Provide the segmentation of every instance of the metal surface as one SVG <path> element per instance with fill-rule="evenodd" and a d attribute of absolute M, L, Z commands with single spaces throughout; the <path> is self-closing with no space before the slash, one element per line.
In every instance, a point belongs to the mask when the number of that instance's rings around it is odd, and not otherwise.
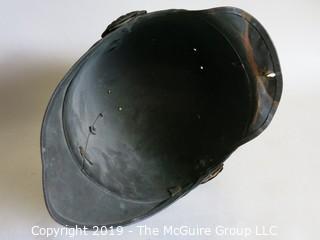
<path fill-rule="evenodd" d="M 188 192 L 199 184 L 214 177 L 222 170 L 223 162 L 238 146 L 258 135 L 270 122 L 280 99 L 282 84 L 281 72 L 276 54 L 270 39 L 263 28 L 253 17 L 241 10 L 227 7 L 199 11 L 171 10 L 148 13 L 141 11 L 133 12 L 118 19 L 102 34 L 103 38 L 88 51 L 72 68 L 57 88 L 48 106 L 44 119 L 41 136 L 44 192 L 48 210 L 55 220 L 65 225 L 96 226 L 107 226 L 124 225 L 154 214 Z"/>

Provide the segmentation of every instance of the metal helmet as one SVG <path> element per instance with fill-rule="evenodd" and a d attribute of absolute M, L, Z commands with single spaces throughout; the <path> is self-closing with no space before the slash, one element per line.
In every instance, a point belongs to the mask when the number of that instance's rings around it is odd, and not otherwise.
<path fill-rule="evenodd" d="M 218 174 L 228 156 L 242 144 L 254 138 L 268 126 L 278 106 L 282 89 L 282 78 L 277 54 L 268 34 L 259 22 L 243 10 L 231 7 L 223 7 L 199 11 L 169 10 L 154 12 L 138 11 L 122 16 L 108 26 L 101 39 L 89 49 L 71 69 L 57 87 L 48 105 L 43 121 L 41 137 L 44 194 L 47 207 L 52 217 L 61 224 L 71 226 L 110 226 L 125 225 L 154 214 L 175 201 L 200 184 L 209 180 Z"/>

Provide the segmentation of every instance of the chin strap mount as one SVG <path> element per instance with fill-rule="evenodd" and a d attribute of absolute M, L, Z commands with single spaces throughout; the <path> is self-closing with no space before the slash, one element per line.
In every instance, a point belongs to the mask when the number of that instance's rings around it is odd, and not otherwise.
<path fill-rule="evenodd" d="M 148 12 L 144 10 L 139 10 L 141 11 L 134 11 L 121 16 L 110 24 L 108 26 L 104 32 L 102 33 L 101 37 L 103 38 L 109 33 L 120 27 L 122 25 L 126 23 L 139 16 L 144 15 Z"/>
<path fill-rule="evenodd" d="M 221 164 L 220 164 L 215 168 L 211 171 L 211 173 L 206 176 L 202 181 L 201 184 L 203 184 L 211 180 L 217 176 L 223 169 L 223 165 L 224 166 L 222 162 Z"/>

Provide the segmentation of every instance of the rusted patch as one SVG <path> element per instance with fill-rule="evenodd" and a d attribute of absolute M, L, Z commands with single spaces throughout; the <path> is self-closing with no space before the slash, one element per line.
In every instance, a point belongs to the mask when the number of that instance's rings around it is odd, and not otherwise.
<path fill-rule="evenodd" d="M 82 146 L 79 147 L 80 155 L 81 155 L 83 159 L 84 160 L 85 160 L 91 165 L 93 165 L 93 162 L 90 160 L 86 151 Z M 83 161 L 82 164 L 82 169 L 84 169 L 84 161 Z"/>
<path fill-rule="evenodd" d="M 251 70 L 256 82 L 256 102 L 257 106 L 251 124 L 251 129 L 255 129 L 257 124 L 260 124 L 260 120 L 264 121 L 264 114 L 263 114 L 266 110 L 269 111 L 275 103 L 274 99 L 269 94 L 267 89 L 269 82 L 267 69 L 260 69 L 255 59 L 255 54 L 254 49 L 250 40 L 250 29 L 249 31 L 250 24 L 246 21 L 246 28 L 243 34 L 242 39 L 243 43 L 246 53 L 247 60 Z M 245 18 L 249 21 L 251 17 L 245 14 Z"/>

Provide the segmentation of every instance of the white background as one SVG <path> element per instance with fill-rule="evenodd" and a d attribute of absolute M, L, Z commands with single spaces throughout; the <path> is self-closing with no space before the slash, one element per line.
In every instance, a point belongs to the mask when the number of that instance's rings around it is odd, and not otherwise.
<path fill-rule="evenodd" d="M 259 237 L 255 236 L 246 239 L 278 239 L 285 240 L 318 239 L 320 223 L 319 217 L 320 149 L 319 79 L 320 71 L 320 2 L 316 0 L 293 1 L 207 1 L 203 0 L 119 1 L 89 1 L 0 0 L 0 214 L 0 239 L 47 239 L 31 235 L 31 226 L 36 225 L 43 227 L 60 227 L 50 217 L 45 207 L 42 193 L 40 152 L 39 148 L 40 128 L 44 111 L 51 94 L 57 84 L 71 66 L 99 37 L 109 23 L 121 15 L 130 11 L 144 9 L 148 11 L 172 8 L 201 9 L 223 6 L 234 6 L 242 8 L 257 18 L 265 27 L 271 36 L 278 52 L 283 72 L 284 89 L 279 108 L 272 123 L 263 134 L 256 139 L 238 149 L 227 161 L 223 172 L 216 179 L 198 188 L 185 197 L 158 214 L 126 229 L 136 231 L 118 238 L 110 237 L 80 237 L 76 239 L 186 239 L 182 237 L 155 237 L 139 236 L 135 228 L 136 225 L 144 224 L 151 226 L 175 225 L 204 226 L 247 227 L 276 225 L 278 236 Z M 238 236 L 213 236 L 205 239 L 245 239 Z M 65 236 L 51 239 L 72 239 Z"/>

